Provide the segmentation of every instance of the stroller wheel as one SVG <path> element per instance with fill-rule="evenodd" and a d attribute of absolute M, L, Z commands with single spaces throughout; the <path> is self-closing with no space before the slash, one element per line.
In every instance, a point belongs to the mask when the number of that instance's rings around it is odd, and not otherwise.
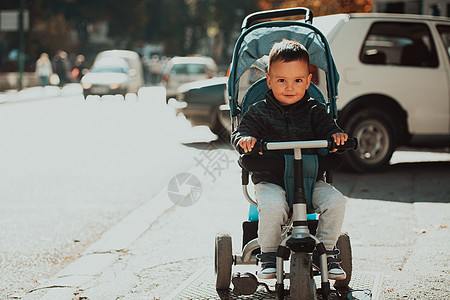
<path fill-rule="evenodd" d="M 229 288 L 231 279 L 231 273 L 233 260 L 232 255 L 232 240 L 230 235 L 225 233 L 221 233 L 216 236 L 215 241 L 215 262 L 216 284 L 216 289 L 220 290 L 224 290 Z"/>
<path fill-rule="evenodd" d="M 316 299 L 316 287 L 314 279 L 312 275 L 312 265 L 311 256 L 309 253 L 301 252 L 293 253 L 291 254 L 290 263 L 290 299 Z"/>
<path fill-rule="evenodd" d="M 352 274 L 352 255 L 350 239 L 347 233 L 341 233 L 335 246 L 340 250 L 340 254 L 337 256 L 342 260 L 341 265 L 342 269 L 346 272 L 346 279 L 342 280 L 336 280 L 334 286 L 337 289 L 348 289 Z"/>

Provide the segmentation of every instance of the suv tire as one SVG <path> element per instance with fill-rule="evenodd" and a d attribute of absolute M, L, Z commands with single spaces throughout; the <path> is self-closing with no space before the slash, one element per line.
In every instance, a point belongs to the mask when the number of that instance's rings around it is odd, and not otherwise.
<path fill-rule="evenodd" d="M 355 151 L 348 151 L 343 155 L 344 165 L 351 170 L 361 172 L 373 171 L 388 165 L 395 148 L 395 142 L 392 122 L 380 111 L 372 109 L 367 109 L 354 113 L 345 124 L 344 129 L 350 136 L 358 139 L 358 149 Z"/>

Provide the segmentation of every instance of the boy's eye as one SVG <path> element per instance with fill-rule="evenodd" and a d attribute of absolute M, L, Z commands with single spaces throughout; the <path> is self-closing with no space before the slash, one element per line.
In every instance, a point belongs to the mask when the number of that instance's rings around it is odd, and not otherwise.
<path fill-rule="evenodd" d="M 302 81 L 302 79 L 297 79 L 295 80 L 297 83 L 301 83 Z"/>
<path fill-rule="evenodd" d="M 277 80 L 280 82 L 286 82 L 284 81 L 286 80 L 282 79 Z"/>

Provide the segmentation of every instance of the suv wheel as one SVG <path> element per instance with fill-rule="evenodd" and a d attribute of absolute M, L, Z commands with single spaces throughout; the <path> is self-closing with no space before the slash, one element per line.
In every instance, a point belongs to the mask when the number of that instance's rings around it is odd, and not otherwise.
<path fill-rule="evenodd" d="M 380 111 L 373 110 L 365 110 L 355 113 L 346 123 L 345 129 L 349 136 L 354 137 L 358 139 L 358 149 L 355 151 L 347 151 L 344 155 L 344 165 L 351 170 L 359 172 L 373 171 L 388 165 L 389 162 L 395 149 L 395 144 L 392 124 Z"/>

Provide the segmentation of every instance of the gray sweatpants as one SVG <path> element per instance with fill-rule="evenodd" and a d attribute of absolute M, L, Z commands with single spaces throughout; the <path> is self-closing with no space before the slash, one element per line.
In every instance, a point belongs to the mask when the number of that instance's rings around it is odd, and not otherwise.
<path fill-rule="evenodd" d="M 278 247 L 281 242 L 281 234 L 282 226 L 286 224 L 288 217 L 289 208 L 284 189 L 277 185 L 271 183 L 263 182 L 255 185 L 255 196 L 258 202 L 259 219 L 258 240 L 262 252 L 276 252 Z M 331 185 L 322 181 L 318 181 L 315 186 L 312 203 L 316 213 L 320 214 L 320 219 L 316 235 L 319 240 L 323 242 L 327 250 L 332 250 L 340 234 L 345 212 L 346 197 Z"/>

